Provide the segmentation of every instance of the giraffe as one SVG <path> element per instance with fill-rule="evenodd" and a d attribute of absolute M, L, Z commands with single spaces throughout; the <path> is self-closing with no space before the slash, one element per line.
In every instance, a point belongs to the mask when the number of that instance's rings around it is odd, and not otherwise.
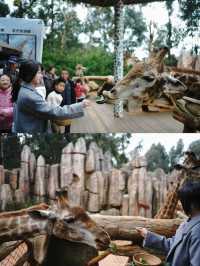
<path fill-rule="evenodd" d="M 164 65 L 163 63 L 165 56 L 168 52 L 168 47 L 163 47 L 159 49 L 154 49 L 150 54 L 149 58 L 145 61 L 140 61 L 135 63 L 132 68 L 124 78 L 118 82 L 116 84 L 110 92 L 104 92 L 104 96 L 116 101 L 115 102 L 114 109 L 114 114 L 116 117 L 120 117 L 120 112 L 124 111 L 121 105 L 122 101 L 126 100 L 131 97 L 134 99 L 134 102 L 142 106 L 144 106 L 148 102 L 165 95 L 164 93 L 165 89 L 172 90 L 176 89 L 182 93 L 186 91 L 186 86 L 181 82 L 177 79 L 173 78 L 169 75 L 165 73 L 163 73 L 164 69 Z"/>
<path fill-rule="evenodd" d="M 59 194 L 57 203 L 53 206 L 47 209 L 29 209 L 17 212 L 10 212 L 0 215 L 0 244 L 15 240 L 23 240 L 35 237 L 39 235 L 45 235 L 44 254 L 44 258 L 40 265 L 45 266 L 51 266 L 55 265 L 60 266 L 85 266 L 86 262 L 90 260 L 93 257 L 97 255 L 97 250 L 104 250 L 109 246 L 110 239 L 107 233 L 93 221 L 83 209 L 79 207 L 70 207 L 65 197 L 65 192 L 61 191 Z M 75 258 L 69 258 L 73 251 L 73 256 L 77 251 L 77 247 L 80 252 Z M 87 250 L 87 253 L 82 251 Z M 66 253 L 68 256 L 66 259 Z M 84 254 L 85 257 L 81 256 Z"/>
<path fill-rule="evenodd" d="M 177 206 L 179 200 L 178 197 L 178 191 L 181 186 L 188 178 L 188 177 L 192 175 L 199 176 L 200 161 L 199 161 L 194 153 L 190 151 L 186 151 L 184 154 L 186 156 L 184 160 L 183 165 L 178 165 L 175 167 L 177 170 L 181 170 L 176 182 L 173 186 L 171 190 L 167 193 L 167 196 L 163 206 L 159 209 L 158 213 L 156 214 L 154 218 L 157 219 L 173 219 Z"/>

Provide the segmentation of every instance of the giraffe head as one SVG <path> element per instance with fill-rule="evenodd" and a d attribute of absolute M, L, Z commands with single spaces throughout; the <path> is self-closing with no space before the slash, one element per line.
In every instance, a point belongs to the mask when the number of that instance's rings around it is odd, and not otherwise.
<path fill-rule="evenodd" d="M 85 244 L 99 250 L 104 250 L 109 246 L 110 240 L 109 236 L 101 227 L 97 225 L 81 207 L 70 207 L 66 198 L 66 191 L 61 191 L 57 193 L 57 203 L 53 207 L 46 210 L 35 210 L 28 213 L 35 220 L 48 222 L 46 226 L 48 235 L 51 236 L 51 235 L 59 239 Z"/>
<path fill-rule="evenodd" d="M 159 94 L 161 89 L 165 83 L 165 79 L 158 74 L 162 72 L 158 70 L 163 66 L 163 62 L 164 58 L 168 51 L 167 47 L 163 47 L 163 48 L 155 50 L 152 52 L 149 58 L 146 62 L 142 61 L 137 61 L 134 63 L 132 68 L 124 78 L 116 83 L 116 84 L 110 92 L 105 91 L 103 92 L 104 96 L 110 99 L 115 100 L 114 115 L 117 117 L 121 117 L 120 112 L 123 113 L 123 108 L 121 108 L 119 104 L 119 100 L 126 100 L 131 96 L 134 100 L 135 106 L 141 107 L 143 102 L 148 99 L 153 94 Z"/>

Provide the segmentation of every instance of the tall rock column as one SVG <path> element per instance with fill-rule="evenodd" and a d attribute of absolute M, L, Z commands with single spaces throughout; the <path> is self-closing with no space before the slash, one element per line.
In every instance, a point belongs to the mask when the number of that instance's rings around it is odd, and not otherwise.
<path fill-rule="evenodd" d="M 129 202 L 129 215 L 131 215 L 138 216 L 138 215 L 142 216 L 151 217 L 152 199 L 152 182 L 151 178 L 147 173 L 147 163 L 145 157 L 140 157 L 132 161 L 133 170 L 132 174 L 129 178 L 128 184 Z"/>
<path fill-rule="evenodd" d="M 37 200 L 43 200 L 46 195 L 46 184 L 45 179 L 46 175 L 45 170 L 46 166 L 45 165 L 45 161 L 44 157 L 40 155 L 37 160 L 36 173 L 35 178 L 34 191 L 34 195 L 35 195 Z"/>
<path fill-rule="evenodd" d="M 125 187 L 125 180 L 123 175 L 121 171 L 116 169 L 113 169 L 110 176 L 109 185 L 109 206 L 112 207 L 120 209 L 118 208 L 120 208 L 122 204 L 122 200 Z"/>
<path fill-rule="evenodd" d="M 85 166 L 86 148 L 86 144 L 84 138 L 80 138 L 76 143 L 74 148 L 73 155 L 73 167 L 72 182 L 68 189 L 68 194 L 70 203 L 80 206 L 84 206 L 85 198 L 84 200 L 85 182 Z"/>
<path fill-rule="evenodd" d="M 20 190 L 24 193 L 24 197 L 26 198 L 29 197 L 30 189 L 30 175 L 29 166 L 31 151 L 29 146 L 25 145 L 22 150 L 21 155 L 21 165 L 20 169 L 19 186 Z"/>
<path fill-rule="evenodd" d="M 73 170 L 73 152 L 74 148 L 73 143 L 69 143 L 62 151 L 60 167 L 60 187 L 62 188 L 67 186 L 67 187 L 72 183 L 73 175 L 72 176 Z"/>

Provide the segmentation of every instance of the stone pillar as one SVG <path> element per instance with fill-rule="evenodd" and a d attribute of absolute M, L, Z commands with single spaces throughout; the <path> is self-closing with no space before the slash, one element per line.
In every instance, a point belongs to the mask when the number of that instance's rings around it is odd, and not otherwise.
<path fill-rule="evenodd" d="M 4 184 L 0 185 L 0 209 L 1 211 L 5 211 L 8 204 L 11 204 L 13 201 L 12 192 L 9 184 Z"/>
<path fill-rule="evenodd" d="M 104 158 L 104 162 L 103 171 L 111 171 L 113 167 L 112 162 L 112 156 L 110 152 L 111 151 L 107 151 L 106 153 L 105 151 Z"/>
<path fill-rule="evenodd" d="M 4 166 L 2 165 L 0 165 L 0 185 L 5 183 L 5 177 Z"/>
<path fill-rule="evenodd" d="M 67 186 L 67 187 L 72 183 L 73 175 L 72 176 L 73 168 L 73 155 L 72 153 L 74 149 L 73 143 L 69 143 L 62 151 L 60 167 L 60 187 L 62 188 Z"/>
<path fill-rule="evenodd" d="M 69 202 L 72 204 L 80 206 L 84 206 L 84 198 L 85 178 L 85 166 L 86 146 L 85 139 L 81 138 L 76 142 L 73 153 L 73 171 L 72 182 L 69 187 L 68 190 Z"/>
<path fill-rule="evenodd" d="M 116 208 L 120 208 L 122 204 L 122 199 L 125 187 L 125 182 L 124 177 L 121 171 L 116 169 L 113 169 L 110 176 L 109 187 L 109 205 Z"/>
<path fill-rule="evenodd" d="M 21 153 L 21 163 L 20 172 L 19 183 L 19 187 L 24 194 L 25 198 L 27 198 L 29 197 L 30 189 L 30 176 L 29 167 L 29 163 L 31 152 L 30 147 L 26 145 L 24 145 L 24 146 Z"/>
<path fill-rule="evenodd" d="M 121 215 L 124 216 L 128 216 L 129 214 L 129 196 L 130 195 L 126 194 L 124 195 L 123 196 L 122 204 Z"/>
<path fill-rule="evenodd" d="M 47 185 L 47 190 L 48 198 L 51 199 L 55 199 L 56 193 L 56 191 L 59 187 L 58 179 L 59 175 L 59 164 L 54 164 L 56 165 L 51 165 L 50 167 L 50 171 L 48 180 Z"/>
<path fill-rule="evenodd" d="M 94 142 L 90 143 L 89 149 L 87 154 L 86 161 L 85 171 L 88 173 L 91 173 L 95 171 L 96 169 L 95 151 L 96 149 L 96 143 L 92 143 Z"/>
<path fill-rule="evenodd" d="M 35 195 L 37 200 L 43 200 L 46 195 L 46 189 L 45 174 L 45 170 L 46 166 L 45 165 L 45 161 L 44 157 L 40 155 L 37 160 L 36 172 L 34 188 L 34 195 Z"/>

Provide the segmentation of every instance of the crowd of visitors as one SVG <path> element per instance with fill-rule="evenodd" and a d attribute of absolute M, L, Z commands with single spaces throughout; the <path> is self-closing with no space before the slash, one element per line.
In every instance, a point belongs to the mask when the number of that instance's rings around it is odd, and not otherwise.
<path fill-rule="evenodd" d="M 90 105 L 90 101 L 86 99 L 87 90 L 79 79 L 75 82 L 70 79 L 68 70 L 63 68 L 59 76 L 56 75 L 56 69 L 53 65 L 46 71 L 42 68 L 41 64 L 31 60 L 22 61 L 19 66 L 15 56 L 10 56 L 8 63 L 3 69 L 0 75 L 0 133 L 43 133 L 45 132 L 66 133 L 70 132 L 71 120 L 80 117 L 84 116 L 84 109 Z"/>

